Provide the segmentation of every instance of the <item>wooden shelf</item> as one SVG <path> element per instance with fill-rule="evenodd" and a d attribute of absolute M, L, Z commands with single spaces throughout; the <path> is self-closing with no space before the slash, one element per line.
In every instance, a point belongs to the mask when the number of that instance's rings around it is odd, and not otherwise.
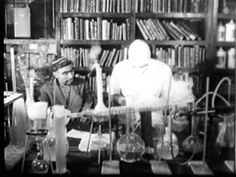
<path fill-rule="evenodd" d="M 231 69 L 223 68 L 224 69 L 215 68 L 214 71 L 214 73 L 226 75 L 231 75 L 235 74 L 235 69 Z"/>
<path fill-rule="evenodd" d="M 68 12 L 70 13 L 60 13 L 60 15 L 62 18 L 73 17 L 91 18 L 95 18 L 99 17 L 106 18 L 128 18 L 134 15 L 132 14 L 134 13 L 85 13 L 77 12 L 79 13 L 74 13 Z"/>
<path fill-rule="evenodd" d="M 57 40 L 55 39 L 4 39 L 4 44 L 28 44 L 37 43 L 35 44 L 39 43 L 48 44 L 54 43 L 57 43 Z"/>
<path fill-rule="evenodd" d="M 12 103 L 16 100 L 24 96 L 23 95 L 22 93 L 15 93 L 11 91 L 4 91 L 4 107 L 6 107 Z"/>
<path fill-rule="evenodd" d="M 154 45 L 166 45 L 170 46 L 185 45 L 199 45 L 203 46 L 206 45 L 206 41 L 191 41 L 181 40 L 183 41 L 177 40 L 170 40 L 166 41 L 156 40 L 154 41 L 150 40 L 145 42 L 149 43 L 147 44 Z"/>
<path fill-rule="evenodd" d="M 131 43 L 132 42 L 128 40 L 124 41 L 126 40 L 60 40 L 60 44 L 67 45 L 97 45 L 95 44 L 104 45 L 127 45 Z"/>
<path fill-rule="evenodd" d="M 76 73 L 77 73 L 81 75 L 88 75 L 90 72 L 92 77 L 93 76 L 95 75 L 95 71 L 91 71 L 88 67 L 76 67 L 74 68 L 75 72 Z M 102 67 L 102 72 L 107 74 L 111 74 L 111 73 L 113 69 L 113 67 Z"/>
<path fill-rule="evenodd" d="M 197 74 L 202 72 L 200 68 L 189 68 L 185 67 L 187 68 L 181 67 L 172 67 L 171 69 L 173 73 L 183 72 L 187 72 L 191 74 Z M 90 73 L 91 73 L 92 76 L 96 75 L 95 74 L 94 70 L 92 73 L 91 70 L 87 67 L 75 67 L 74 69 L 76 73 L 77 73 L 81 75 L 86 75 Z M 109 67 L 105 66 L 106 67 L 102 67 L 102 72 L 103 72 L 107 74 L 111 74 L 113 69 L 113 67 Z"/>
<path fill-rule="evenodd" d="M 222 41 L 219 42 L 219 40 L 216 44 L 219 48 L 220 46 L 225 47 L 234 47 L 235 46 L 235 42 L 230 42 L 224 41 L 220 42 Z"/>
<path fill-rule="evenodd" d="M 136 13 L 135 16 L 139 18 L 166 18 L 164 19 L 169 18 L 173 18 L 190 19 L 196 18 L 201 19 L 205 19 L 207 15 L 206 13 Z"/>
<path fill-rule="evenodd" d="M 234 13 L 224 14 L 226 13 L 219 13 L 218 15 L 218 19 L 226 19 L 231 20 L 229 19 L 234 19 L 235 17 Z"/>

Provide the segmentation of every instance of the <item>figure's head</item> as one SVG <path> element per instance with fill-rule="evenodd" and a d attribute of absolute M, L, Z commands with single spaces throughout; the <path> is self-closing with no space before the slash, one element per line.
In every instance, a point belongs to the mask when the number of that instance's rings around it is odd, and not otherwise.
<path fill-rule="evenodd" d="M 135 40 L 130 44 L 128 53 L 128 57 L 133 66 L 138 67 L 140 67 L 146 64 L 151 57 L 151 53 L 150 49 L 148 45 L 145 41 L 138 39 L 136 40 Z"/>
<path fill-rule="evenodd" d="M 54 77 L 58 79 L 59 83 L 62 85 L 70 85 L 73 81 L 74 75 L 73 62 L 65 57 L 57 56 L 55 60 L 52 63 L 52 68 Z"/>

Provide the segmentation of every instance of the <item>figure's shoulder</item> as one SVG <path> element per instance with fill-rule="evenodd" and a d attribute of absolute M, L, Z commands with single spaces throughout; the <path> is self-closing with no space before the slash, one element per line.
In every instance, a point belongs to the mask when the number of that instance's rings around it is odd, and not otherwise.
<path fill-rule="evenodd" d="M 163 62 L 159 60 L 155 59 L 151 59 L 150 61 L 152 66 L 156 67 L 157 69 L 162 71 L 163 72 L 171 72 L 171 70 L 170 66 Z"/>
<path fill-rule="evenodd" d="M 49 80 L 49 81 L 42 85 L 41 90 L 46 90 L 44 91 L 50 90 L 51 90 L 51 89 L 53 86 L 53 79 Z"/>
<path fill-rule="evenodd" d="M 115 65 L 113 69 L 114 69 L 118 70 L 127 68 L 129 65 L 129 61 L 128 60 L 125 60 L 121 61 Z"/>

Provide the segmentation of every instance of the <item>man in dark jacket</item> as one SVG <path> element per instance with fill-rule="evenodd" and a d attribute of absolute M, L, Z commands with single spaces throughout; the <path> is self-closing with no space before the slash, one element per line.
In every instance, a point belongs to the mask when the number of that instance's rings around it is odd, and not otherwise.
<path fill-rule="evenodd" d="M 64 105 L 66 110 L 67 109 L 72 113 L 76 112 L 80 112 L 83 108 L 84 106 L 88 106 L 87 107 L 92 105 L 92 97 L 89 91 L 87 91 L 85 87 L 85 83 L 86 83 L 84 79 L 75 77 L 73 66 L 73 62 L 70 60 L 64 57 L 58 57 L 58 55 L 52 63 L 53 78 L 47 83 L 42 86 L 40 90 L 40 101 L 44 101 L 48 102 L 49 106 L 58 105 Z"/>

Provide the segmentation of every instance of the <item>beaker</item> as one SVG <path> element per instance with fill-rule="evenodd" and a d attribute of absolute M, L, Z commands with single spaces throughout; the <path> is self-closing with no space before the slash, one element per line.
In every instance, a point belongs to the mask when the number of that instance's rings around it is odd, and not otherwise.
<path fill-rule="evenodd" d="M 41 102 L 37 102 L 29 104 L 27 108 L 27 112 L 29 120 L 29 130 L 35 130 L 33 131 L 42 130 L 46 130 L 47 128 L 47 112 L 48 104 L 47 102 L 43 102 L 39 101 Z"/>

